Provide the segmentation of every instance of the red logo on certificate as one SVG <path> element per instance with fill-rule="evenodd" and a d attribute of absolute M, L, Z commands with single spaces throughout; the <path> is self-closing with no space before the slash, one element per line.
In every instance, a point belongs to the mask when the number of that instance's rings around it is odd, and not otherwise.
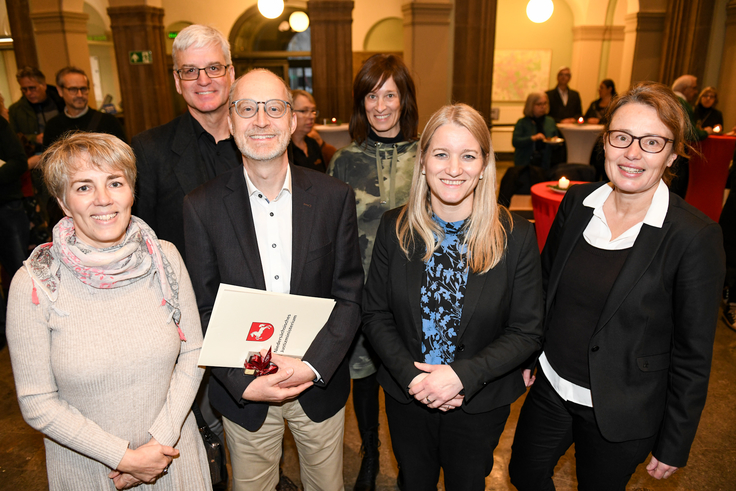
<path fill-rule="evenodd" d="M 247 337 L 248 340 L 255 341 L 263 341 L 268 340 L 272 336 L 274 332 L 274 328 L 272 324 L 268 323 L 253 322 Z"/>

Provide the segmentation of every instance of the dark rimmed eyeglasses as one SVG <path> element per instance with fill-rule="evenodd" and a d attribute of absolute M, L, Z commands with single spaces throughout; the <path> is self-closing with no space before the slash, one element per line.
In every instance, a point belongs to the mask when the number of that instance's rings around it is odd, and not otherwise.
<path fill-rule="evenodd" d="M 244 119 L 249 119 L 255 116 L 259 110 L 260 104 L 263 104 L 265 114 L 274 119 L 283 117 L 287 110 L 291 105 L 288 101 L 273 99 L 264 102 L 262 101 L 256 101 L 249 99 L 239 99 L 231 103 L 230 108 L 234 107 L 237 114 Z"/>
<path fill-rule="evenodd" d="M 89 87 L 68 87 L 60 86 L 74 96 L 78 95 L 80 92 L 83 96 L 89 92 Z"/>
<path fill-rule="evenodd" d="M 203 68 L 193 67 L 186 67 L 175 71 L 181 80 L 190 81 L 197 80 L 201 71 L 204 71 L 209 78 L 219 78 L 224 76 L 231 65 L 213 64 Z"/>
<path fill-rule="evenodd" d="M 659 153 L 663 151 L 667 143 L 674 143 L 674 140 L 655 135 L 648 135 L 640 137 L 636 137 L 624 131 L 619 130 L 607 131 L 608 143 L 615 148 L 624 149 L 630 147 L 636 139 L 642 151 L 654 154 Z"/>

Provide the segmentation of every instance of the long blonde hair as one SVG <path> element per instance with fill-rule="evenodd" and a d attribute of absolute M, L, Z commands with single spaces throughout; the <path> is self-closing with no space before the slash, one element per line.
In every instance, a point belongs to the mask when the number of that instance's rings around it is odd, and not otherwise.
<path fill-rule="evenodd" d="M 432 139 L 438 128 L 447 124 L 453 124 L 467 129 L 480 145 L 484 164 L 480 180 L 474 192 L 472 212 L 465 225 L 463 245 L 467 246 L 467 263 L 471 271 L 477 274 L 484 274 L 497 265 L 503 256 L 507 241 L 506 231 L 502 222 L 507 223 L 510 229 L 512 221 L 507 208 L 497 204 L 495 192 L 496 175 L 495 160 L 489 130 L 483 117 L 473 108 L 465 104 L 446 105 L 433 114 L 422 133 L 414 169 L 411 190 L 407 204 L 402 209 L 396 223 L 396 232 L 401 249 L 409 259 L 415 247 L 415 241 L 424 244 L 423 261 L 428 261 L 442 240 L 443 232 L 439 225 L 432 219 L 431 194 L 426 178 L 422 173 Z"/>

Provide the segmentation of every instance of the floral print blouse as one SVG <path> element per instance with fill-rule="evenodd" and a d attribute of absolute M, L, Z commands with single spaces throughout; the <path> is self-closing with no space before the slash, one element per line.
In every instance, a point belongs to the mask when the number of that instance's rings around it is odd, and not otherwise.
<path fill-rule="evenodd" d="M 423 333 L 422 352 L 426 364 L 447 364 L 454 361 L 457 337 L 457 330 L 461 319 L 468 274 L 465 258 L 467 247 L 462 244 L 463 240 L 462 229 L 466 220 L 455 222 L 445 222 L 434 214 L 433 218 L 445 232 L 440 245 L 429 260 L 425 264 L 420 301 Z"/>

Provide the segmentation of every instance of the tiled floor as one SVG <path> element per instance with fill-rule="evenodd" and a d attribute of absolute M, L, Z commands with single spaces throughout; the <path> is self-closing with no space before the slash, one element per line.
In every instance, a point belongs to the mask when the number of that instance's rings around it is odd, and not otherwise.
<path fill-rule="evenodd" d="M 717 329 L 709 396 L 690 457 L 689 465 L 665 481 L 657 481 L 649 477 L 642 464 L 631 481 L 628 490 L 662 490 L 679 491 L 692 490 L 723 491 L 736 490 L 736 333 L 720 322 Z M 42 436 L 23 423 L 16 399 L 7 348 L 0 351 L 0 491 L 40 491 L 48 489 L 44 460 Z M 495 468 L 486 481 L 486 489 L 499 491 L 514 490 L 508 481 L 507 470 L 512 437 L 523 398 L 512 405 L 512 413 L 495 454 Z M 351 489 L 360 465 L 360 442 L 351 401 L 347 405 L 344 453 L 345 457 L 344 476 L 347 490 Z M 381 472 L 376 487 L 383 491 L 394 490 L 397 471 L 393 457 L 384 414 L 381 414 Z M 558 491 L 568 491 L 576 489 L 572 448 L 556 467 L 555 480 Z M 299 477 L 295 445 L 287 440 L 285 459 L 285 473 L 298 483 Z"/>

